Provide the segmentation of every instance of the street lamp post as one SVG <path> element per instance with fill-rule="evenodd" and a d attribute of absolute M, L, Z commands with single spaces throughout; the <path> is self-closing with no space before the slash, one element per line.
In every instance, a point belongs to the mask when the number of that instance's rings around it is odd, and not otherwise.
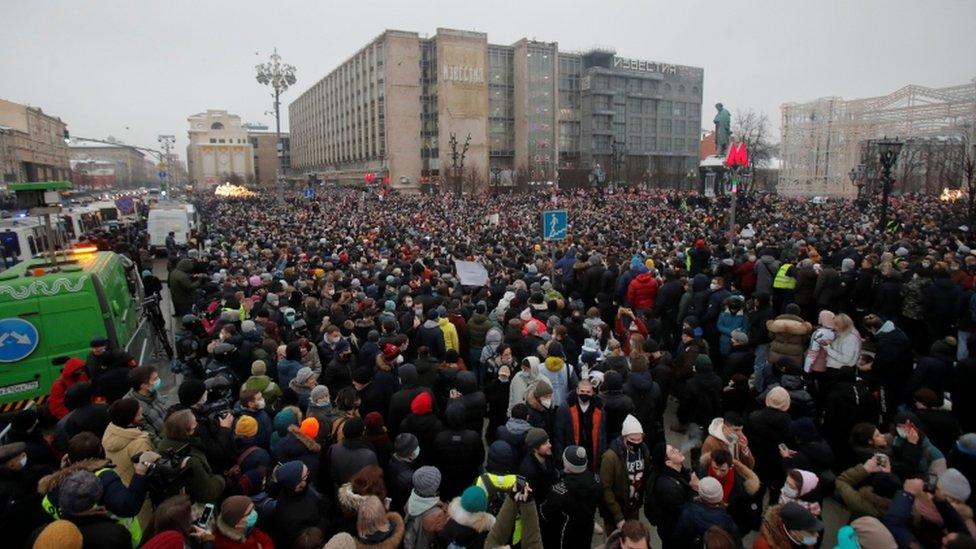
<path fill-rule="evenodd" d="M 904 143 L 896 139 L 889 139 L 885 137 L 877 142 L 879 158 L 882 168 L 882 192 L 881 227 L 882 234 L 887 231 L 888 215 L 888 205 L 889 197 L 894 179 L 892 176 L 892 170 L 896 162 L 901 149 Z"/>
<path fill-rule="evenodd" d="M 278 203 L 284 203 L 284 193 L 281 169 L 282 154 L 281 145 L 280 118 L 280 95 L 296 82 L 295 74 L 296 70 L 294 66 L 281 62 L 281 58 L 275 47 L 269 62 L 256 65 L 256 79 L 259 83 L 271 87 L 273 91 L 272 96 L 274 100 L 274 112 L 276 123 L 276 195 Z"/>
<path fill-rule="evenodd" d="M 175 136 L 171 135 L 158 135 L 158 141 L 165 152 L 165 157 L 163 169 L 165 170 L 165 180 L 161 185 L 163 197 L 171 194 L 167 191 L 170 189 L 169 184 L 172 180 L 171 164 L 172 165 L 171 149 L 175 142 Z"/>

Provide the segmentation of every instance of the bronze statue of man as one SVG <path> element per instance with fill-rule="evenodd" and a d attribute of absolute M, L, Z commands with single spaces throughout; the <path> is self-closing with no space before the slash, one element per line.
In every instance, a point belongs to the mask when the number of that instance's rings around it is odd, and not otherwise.
<path fill-rule="evenodd" d="M 715 125 L 716 154 L 720 156 L 725 156 L 730 142 L 731 115 L 729 111 L 724 108 L 722 102 L 715 105 L 717 111 L 718 111 L 713 121 Z"/>

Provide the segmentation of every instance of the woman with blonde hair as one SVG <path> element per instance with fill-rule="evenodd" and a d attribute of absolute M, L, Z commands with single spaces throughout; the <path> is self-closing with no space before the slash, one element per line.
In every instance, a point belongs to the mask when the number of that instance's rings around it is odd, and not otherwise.
<path fill-rule="evenodd" d="M 846 314 L 842 313 L 835 316 L 834 323 L 835 338 L 826 348 L 826 368 L 829 376 L 836 376 L 844 372 L 852 373 L 858 363 L 861 351 L 862 341 L 859 333 L 854 327 L 853 320 Z"/>

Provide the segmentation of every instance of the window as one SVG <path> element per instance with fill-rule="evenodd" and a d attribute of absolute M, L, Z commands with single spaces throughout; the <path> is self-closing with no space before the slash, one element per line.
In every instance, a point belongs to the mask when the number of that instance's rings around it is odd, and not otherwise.
<path fill-rule="evenodd" d="M 214 138 L 210 138 L 209 141 L 211 143 L 215 143 L 218 141 Z"/>
<path fill-rule="evenodd" d="M 639 114 L 641 111 L 641 103 L 639 99 L 632 99 L 628 103 L 628 113 L 635 114 Z"/>
<path fill-rule="evenodd" d="M 33 236 L 28 235 L 27 240 L 30 251 L 31 258 L 37 254 L 38 250 Z"/>
<path fill-rule="evenodd" d="M 211 126 L 211 130 L 222 130 L 224 129 L 224 125 L 222 123 L 218 122 L 214 122 Z"/>
<path fill-rule="evenodd" d="M 220 143 L 225 143 L 225 139 L 222 138 L 217 141 Z"/>
<path fill-rule="evenodd" d="M 658 104 L 658 116 L 669 117 L 672 115 L 672 101 L 660 101 Z"/>
<path fill-rule="evenodd" d="M 685 112 L 685 104 L 682 102 L 674 102 L 673 114 L 675 117 L 679 117 L 684 116 Z"/>

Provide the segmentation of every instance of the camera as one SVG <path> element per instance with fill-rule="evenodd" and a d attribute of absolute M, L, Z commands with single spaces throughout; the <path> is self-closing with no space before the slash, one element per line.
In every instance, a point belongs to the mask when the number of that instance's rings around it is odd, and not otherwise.
<path fill-rule="evenodd" d="M 187 443 L 177 448 L 160 452 L 161 457 L 154 462 L 147 465 L 147 471 L 145 475 L 151 500 L 155 506 L 169 495 L 168 491 L 172 489 L 174 483 L 189 472 L 189 468 L 183 465 L 184 460 L 189 457 L 191 449 Z M 141 460 L 142 452 L 131 457 L 133 463 L 137 463 Z"/>

